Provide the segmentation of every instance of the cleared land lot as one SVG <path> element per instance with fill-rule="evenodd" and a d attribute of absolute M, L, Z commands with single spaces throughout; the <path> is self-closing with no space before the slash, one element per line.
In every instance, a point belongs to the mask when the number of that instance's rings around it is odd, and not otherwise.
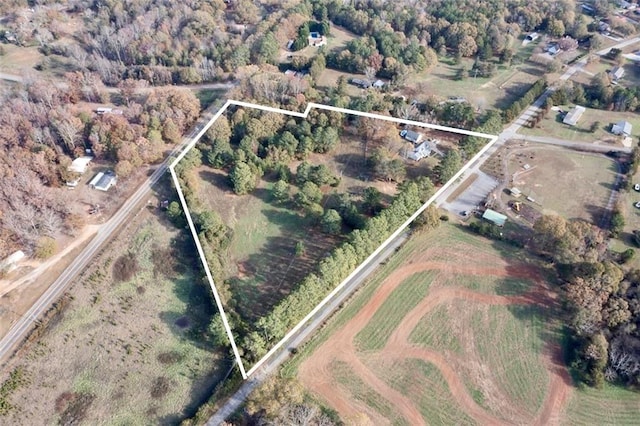
<path fill-rule="evenodd" d="M 543 270 L 533 265 L 524 252 L 474 236 L 455 226 L 447 224 L 432 232 L 413 236 L 387 264 L 316 337 L 300 351 L 284 369 L 284 374 L 298 377 L 312 395 L 334 409 L 348 422 L 367 417 L 371 423 L 416 424 L 484 424 L 545 423 L 560 412 L 570 390 L 570 378 L 562 366 L 556 325 L 542 321 L 554 317 L 556 306 L 555 296 L 545 283 Z"/>
<path fill-rule="evenodd" d="M 297 167 L 303 162 L 299 159 L 293 159 L 286 165 L 291 173 L 290 200 L 283 203 L 275 202 L 271 191 L 279 177 L 269 172 L 259 179 L 255 190 L 245 195 L 234 195 L 227 170 L 203 165 L 197 169 L 197 199 L 202 202 L 204 209 L 216 211 L 233 233 L 229 246 L 224 248 L 225 267 L 224 276 L 230 292 L 230 301 L 242 320 L 252 324 L 267 314 L 308 275 L 316 270 L 319 263 L 346 238 L 352 229 L 343 224 L 342 232 L 335 234 L 324 232 L 317 217 L 307 213 L 295 204 L 295 196 L 301 189 L 296 180 Z M 322 198 L 319 203 L 323 209 L 338 208 L 340 196 L 349 196 L 364 219 L 372 215 L 361 206 L 365 189 L 373 187 L 379 191 L 381 206 L 389 205 L 398 191 L 396 182 L 380 179 L 367 161 L 377 148 L 384 148 L 388 159 L 401 162 L 409 179 L 432 175 L 434 166 L 440 161 L 436 155 L 417 161 L 405 158 L 406 152 L 414 146 L 399 136 L 400 128 L 393 123 L 374 120 L 368 121 L 368 134 L 364 136 L 360 123 L 356 120 L 345 124 L 336 146 L 328 153 L 309 153 L 304 161 L 315 167 L 324 166 L 339 182 L 321 185 Z M 437 137 L 442 140 L 441 149 L 450 149 L 461 136 L 452 133 L 430 132 L 424 128 L 421 133 L 426 137 Z M 295 254 L 297 244 L 302 244 L 304 252 Z"/>
<path fill-rule="evenodd" d="M 214 309 L 207 284 L 199 279 L 195 268 L 196 256 L 188 257 L 193 251 L 191 242 L 164 219 L 164 212 L 154 208 L 141 211 L 78 279 L 69 291 L 72 296 L 60 314 L 54 317 L 41 337 L 11 361 L 6 370 L 20 369 L 28 380 L 6 398 L 15 408 L 0 419 L 2 424 L 48 424 L 58 422 L 62 424 L 174 424 L 193 413 L 225 373 L 226 360 L 209 339 L 207 330 Z"/>
<path fill-rule="evenodd" d="M 451 58 L 441 58 L 435 68 L 427 72 L 416 75 L 411 81 L 411 86 L 418 96 L 429 95 L 435 95 L 442 98 L 447 98 L 451 96 L 459 96 L 464 97 L 472 103 L 483 109 L 498 108 L 505 108 L 518 99 L 528 90 L 530 86 L 544 74 L 543 66 L 529 60 L 536 44 L 522 45 L 518 42 L 515 56 L 510 66 L 498 64 L 496 73 L 492 78 L 474 77 L 473 70 L 463 78 L 459 78 L 462 69 L 469 70 L 473 67 L 473 59 L 464 59 L 458 64 L 454 64 Z"/>
<path fill-rule="evenodd" d="M 590 108 L 586 108 L 585 112 L 581 117 L 576 126 L 570 126 L 562 122 L 564 114 L 558 111 L 550 111 L 535 128 L 522 127 L 520 133 L 526 135 L 553 137 L 569 141 L 585 142 L 603 145 L 622 146 L 622 141 L 621 137 L 611 133 L 611 125 L 623 120 L 627 121 L 633 125 L 634 134 L 640 130 L 640 115 L 629 112 L 604 111 Z M 559 107 L 565 112 L 570 110 L 573 106 L 568 105 Z M 598 123 L 595 132 L 590 131 L 593 124 Z"/>
<path fill-rule="evenodd" d="M 583 153 L 554 148 L 529 147 L 511 151 L 507 158 L 507 187 L 516 187 L 522 191 L 523 195 L 519 200 L 529 204 L 536 209 L 544 213 L 556 213 L 568 219 L 581 218 L 598 225 L 605 212 L 617 170 L 616 164 L 612 159 L 600 154 Z M 502 194 L 504 202 L 512 198 L 506 192 Z M 529 195 L 536 203 L 529 203 L 523 199 Z M 529 170 L 523 168 L 528 164 Z"/>

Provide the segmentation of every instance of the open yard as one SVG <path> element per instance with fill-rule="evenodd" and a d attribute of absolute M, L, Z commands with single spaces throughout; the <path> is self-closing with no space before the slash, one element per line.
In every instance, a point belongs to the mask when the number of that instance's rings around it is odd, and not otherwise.
<path fill-rule="evenodd" d="M 617 172 L 617 165 L 613 160 L 601 154 L 583 153 L 549 147 L 530 147 L 511 150 L 506 155 L 507 169 L 507 187 L 515 187 L 522 191 L 523 196 L 518 200 L 530 204 L 536 209 L 544 213 L 557 213 L 568 219 L 581 218 L 598 225 L 606 213 L 606 209 Z M 504 202 L 512 198 L 506 190 L 502 195 Z M 530 196 L 536 202 L 530 203 L 523 199 Z M 525 171 L 524 165 L 530 167 Z"/>
<path fill-rule="evenodd" d="M 413 236 L 352 299 L 283 369 L 285 375 L 298 377 L 312 395 L 339 413 L 344 421 L 377 424 L 546 424 L 549 419 L 560 414 L 570 393 L 570 377 L 560 362 L 561 356 L 555 321 L 556 297 L 546 283 L 544 270 L 534 265 L 525 253 L 512 247 L 477 237 L 454 225 L 442 224 L 439 229 Z"/>
<path fill-rule="evenodd" d="M 481 109 L 500 108 L 506 108 L 528 90 L 530 86 L 544 74 L 544 69 L 538 64 L 529 60 L 536 44 L 522 46 L 518 40 L 513 61 L 509 66 L 502 64 L 497 65 L 497 70 L 494 76 L 489 78 L 475 77 L 472 72 L 463 78 L 459 78 L 462 69 L 470 70 L 473 65 L 473 59 L 463 59 L 460 64 L 454 64 L 451 58 L 441 58 L 435 68 L 427 72 L 419 74 L 411 79 L 411 90 L 415 90 L 418 96 L 434 95 L 445 99 L 452 96 L 459 96 L 465 98 L 474 105 Z"/>
<path fill-rule="evenodd" d="M 640 395 L 636 392 L 606 384 L 602 390 L 590 388 L 584 389 L 580 389 L 574 392 L 567 405 L 565 413 L 562 417 L 564 425 L 585 425 L 596 424 L 619 425 L 630 425 L 637 424 L 640 411 Z"/>
<path fill-rule="evenodd" d="M 207 331 L 214 309 L 207 285 L 197 277 L 195 266 L 197 260 L 190 241 L 165 220 L 163 211 L 153 208 L 144 208 L 81 275 L 70 289 L 65 308 L 51 319 L 42 336 L 22 350 L 7 366 L 4 380 L 9 371 L 21 371 L 26 381 L 5 398 L 14 407 L 0 419 L 3 424 L 163 424 L 175 424 L 192 415 L 225 373 L 228 366 L 223 355 L 210 342 Z"/>
<path fill-rule="evenodd" d="M 627 121 L 633 125 L 633 134 L 637 134 L 640 130 L 640 115 L 630 112 L 624 112 L 606 111 L 589 108 L 586 108 L 585 112 L 581 117 L 576 126 L 570 126 L 562 122 L 564 114 L 559 111 L 551 110 L 540 122 L 535 128 L 522 127 L 520 133 L 526 135 L 553 137 L 569 141 L 586 142 L 602 145 L 622 146 L 622 141 L 621 137 L 611 133 L 611 125 L 622 120 Z M 561 106 L 560 108 L 565 112 L 570 110 L 573 106 Z M 597 127 L 593 133 L 591 128 L 597 122 Z"/>

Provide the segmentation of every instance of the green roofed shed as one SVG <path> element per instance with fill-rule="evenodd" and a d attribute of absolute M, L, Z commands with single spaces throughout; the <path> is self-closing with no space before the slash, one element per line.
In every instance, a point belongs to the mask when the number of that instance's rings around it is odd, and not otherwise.
<path fill-rule="evenodd" d="M 508 217 L 495 211 L 491 209 L 488 209 L 483 213 L 482 218 L 491 222 L 501 227 L 506 223 L 507 218 Z"/>

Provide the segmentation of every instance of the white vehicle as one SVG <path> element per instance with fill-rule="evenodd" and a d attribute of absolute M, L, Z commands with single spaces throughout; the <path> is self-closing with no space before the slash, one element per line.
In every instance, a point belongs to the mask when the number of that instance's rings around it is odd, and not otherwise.
<path fill-rule="evenodd" d="M 640 208 L 640 201 L 639 201 L 635 203 L 635 207 L 638 208 Z"/>
<path fill-rule="evenodd" d="M 634 186 L 634 190 L 636 191 L 640 191 L 640 184 L 635 184 Z"/>

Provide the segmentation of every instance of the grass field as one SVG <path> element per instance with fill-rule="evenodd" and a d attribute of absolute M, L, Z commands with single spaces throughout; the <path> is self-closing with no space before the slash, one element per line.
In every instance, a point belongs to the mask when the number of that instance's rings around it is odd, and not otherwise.
<path fill-rule="evenodd" d="M 22 355 L 13 359 L 9 368 L 21 368 L 30 380 L 14 392 L 9 400 L 16 408 L 0 420 L 3 424 L 41 424 L 48 422 L 95 424 L 171 424 L 193 414 L 223 375 L 226 362 L 207 337 L 207 331 L 213 310 L 208 286 L 195 277 L 194 261 L 198 258 L 189 259 L 190 243 L 162 218 L 155 215 L 161 211 L 143 210 L 81 275 L 70 289 L 72 299 L 59 316 L 53 320 L 41 338 Z"/>
<path fill-rule="evenodd" d="M 549 395 L 551 373 L 547 369 L 543 354 L 547 344 L 556 342 L 557 338 L 543 320 L 553 316 L 544 306 L 530 305 L 535 298 L 525 295 L 539 291 L 540 282 L 534 282 L 520 264 L 527 257 L 513 248 L 472 235 L 457 226 L 447 224 L 432 232 L 413 236 L 313 339 L 301 349 L 283 369 L 285 375 L 298 377 L 312 395 L 338 411 L 346 422 L 367 415 L 370 423 L 397 422 L 397 416 L 409 423 L 464 424 L 495 422 L 531 423 L 538 416 Z M 358 389 L 358 395 L 376 395 L 376 400 L 366 407 L 360 405 L 366 400 L 358 397 L 353 409 L 345 406 L 354 396 L 354 387 Z M 391 417 L 379 409 L 381 396 L 398 411 Z M 351 368 L 346 376 L 334 371 L 336 361 Z M 343 393 L 330 383 L 339 381 Z M 330 376 L 324 376 L 324 371 L 333 371 Z M 477 253 L 476 257 L 469 257 L 468 253 Z"/>
<path fill-rule="evenodd" d="M 552 148 L 526 148 L 511 153 L 508 162 L 508 175 L 509 179 L 517 172 L 516 179 L 511 181 L 511 185 L 521 190 L 523 194 L 536 200 L 534 207 L 545 213 L 557 213 L 569 219 L 581 218 L 598 224 L 603 214 L 609 198 L 617 169 L 614 161 L 601 154 L 582 153 Z M 529 164 L 529 171 L 523 172 L 523 164 Z M 503 193 L 503 198 L 506 199 L 507 195 Z"/>
<path fill-rule="evenodd" d="M 365 351 L 380 350 L 385 346 L 390 335 L 395 330 L 402 320 L 405 314 L 419 303 L 426 295 L 436 273 L 432 271 L 424 273 L 419 273 L 415 274 L 403 281 L 385 301 L 383 305 L 377 310 L 374 316 L 364 329 L 357 334 L 354 343 L 359 351 Z M 400 305 L 403 309 L 397 309 Z"/>
<path fill-rule="evenodd" d="M 550 111 L 535 128 L 522 127 L 520 133 L 527 135 L 553 137 L 570 141 L 584 142 L 622 146 L 621 138 L 615 135 L 610 132 L 612 124 L 622 120 L 629 121 L 633 126 L 635 134 L 640 128 L 640 115 L 629 112 L 604 111 L 590 108 L 586 108 L 585 114 L 584 112 L 576 126 L 570 126 L 562 123 L 563 115 L 557 111 Z M 598 121 L 599 124 L 595 132 L 591 132 L 591 126 Z M 564 111 L 568 111 L 572 106 L 560 106 Z"/>
<path fill-rule="evenodd" d="M 447 98 L 451 96 L 462 96 L 481 109 L 498 108 L 505 108 L 527 91 L 530 86 L 544 74 L 544 69 L 538 64 L 529 60 L 535 47 L 535 43 L 523 46 L 517 41 L 514 58 L 510 66 L 499 64 L 496 74 L 489 78 L 475 77 L 471 74 L 462 79 L 457 78 L 462 67 L 469 71 L 472 67 L 473 59 L 463 59 L 460 64 L 454 64 L 450 58 L 441 58 L 435 68 L 427 72 L 416 75 L 412 80 L 412 86 L 419 88 L 420 95 L 433 95 L 443 98 Z"/>
<path fill-rule="evenodd" d="M 272 203 L 268 189 L 272 183 L 261 181 L 260 186 L 252 194 L 241 196 L 234 195 L 226 182 L 226 173 L 203 166 L 200 171 L 201 180 L 199 197 L 210 208 L 220 213 L 223 220 L 233 231 L 233 238 L 228 252 L 229 258 L 227 276 L 231 284 L 232 298 L 238 312 L 248 321 L 253 322 L 266 314 L 298 283 L 302 280 L 341 238 L 325 234 L 315 227 L 315 219 L 301 215 L 289 207 L 277 206 Z M 303 242 L 305 250 L 304 255 L 295 257 L 295 247 L 298 242 Z"/>
<path fill-rule="evenodd" d="M 577 390 L 574 394 L 567 407 L 563 419 L 563 425 L 590 425 L 594 424 L 619 425 L 633 425 L 638 423 L 638 413 L 640 413 L 640 395 L 636 392 L 606 384 L 602 390 L 589 388 Z"/>
<path fill-rule="evenodd" d="M 430 363 L 415 359 L 407 359 L 393 365 L 389 368 L 380 367 L 382 372 L 381 377 L 392 387 L 410 399 L 418 408 L 423 417 L 433 425 L 472 425 L 476 423 L 452 402 L 451 395 L 446 382 L 437 367 Z"/>

